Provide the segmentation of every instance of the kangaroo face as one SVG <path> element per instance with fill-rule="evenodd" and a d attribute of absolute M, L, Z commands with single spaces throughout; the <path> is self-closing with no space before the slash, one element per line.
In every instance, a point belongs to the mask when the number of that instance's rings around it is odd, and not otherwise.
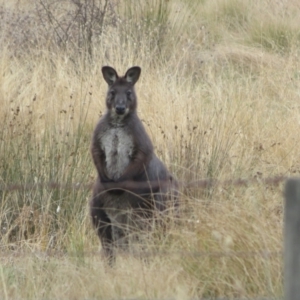
<path fill-rule="evenodd" d="M 139 78 L 141 70 L 139 67 L 133 67 L 129 69 L 123 77 L 119 77 L 116 71 L 110 67 L 106 66 L 102 68 L 103 77 L 109 86 L 106 99 L 106 105 L 112 116 L 117 116 L 115 117 L 121 118 L 127 115 L 128 113 L 136 110 L 137 102 L 134 87 L 135 84 Z"/>
<path fill-rule="evenodd" d="M 107 94 L 106 101 L 107 108 L 111 111 L 112 115 L 124 116 L 128 114 L 130 110 L 131 111 L 134 111 L 136 107 L 136 97 L 135 92 L 132 86 L 129 84 L 120 80 L 117 81 L 119 82 L 117 82 L 111 86 L 110 86 Z"/>

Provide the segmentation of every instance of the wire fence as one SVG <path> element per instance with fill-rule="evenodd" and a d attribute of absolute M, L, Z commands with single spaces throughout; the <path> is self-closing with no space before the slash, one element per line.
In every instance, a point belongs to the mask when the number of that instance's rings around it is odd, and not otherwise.
<path fill-rule="evenodd" d="M 180 188 L 203 188 L 222 186 L 246 186 L 252 184 L 262 184 L 272 186 L 276 186 L 288 179 L 288 177 L 281 175 L 276 176 L 264 178 L 258 177 L 242 179 L 243 178 L 225 180 L 207 179 L 197 180 L 188 182 L 182 181 L 177 181 Z M 43 188 L 54 189 L 73 189 L 77 190 L 84 189 L 90 189 L 93 187 L 93 183 L 84 184 L 84 183 L 63 184 L 55 182 L 49 182 L 47 183 L 19 184 L 9 183 L 11 184 L 4 184 L 0 185 L 0 191 L 26 191 L 35 190 Z M 170 185 L 170 181 L 142 181 L 138 182 L 134 181 L 122 181 L 124 182 L 112 183 L 114 182 L 105 183 L 105 187 L 108 189 L 112 189 L 116 188 L 121 189 L 128 190 L 144 188 L 149 188 L 149 186 L 154 189 L 166 185 Z"/>
<path fill-rule="evenodd" d="M 207 257 L 216 259 L 223 258 L 233 259 L 238 258 L 249 259 L 261 259 L 265 260 L 276 259 L 283 259 L 286 254 L 287 248 L 282 251 L 269 251 L 265 250 L 255 251 L 171 251 L 130 251 L 129 255 L 142 258 L 169 256 L 176 256 L 194 258 L 203 258 Z M 202 189 L 214 187 L 238 186 L 245 186 L 257 184 L 272 186 L 277 186 L 290 178 L 282 175 L 275 176 L 266 178 L 257 177 L 242 179 L 243 178 L 224 180 L 206 179 L 193 181 L 189 182 L 179 181 L 178 184 L 180 188 L 191 188 Z M 99 251 L 61 251 L 53 249 L 49 249 L 43 252 L 15 250 L 9 250 L 8 246 L 2 247 L 0 246 L 1 258 L 11 257 L 37 256 L 41 258 L 58 257 L 77 257 L 81 256 L 88 257 L 99 256 Z M 64 189 L 69 190 L 92 189 L 93 183 L 86 184 L 82 183 L 68 184 L 64 184 L 53 182 L 46 183 L 22 184 L 0 184 L 0 191 L 4 192 L 25 191 L 31 191 L 45 188 L 50 189 Z M 107 183 L 105 188 L 110 189 L 117 188 L 127 190 L 131 190 L 137 188 L 144 188 L 151 186 L 151 188 L 159 187 L 170 184 L 170 182 L 161 182 L 153 181 L 142 182 L 126 181 L 118 183 Z M 274 300 L 280 298 L 250 298 L 253 300 Z M 291 300 L 295 300 L 299 298 L 293 296 L 285 299 Z M 214 298 L 214 300 L 227 300 L 227 298 Z M 234 300 L 238 300 L 240 298 L 234 298 Z"/>
<path fill-rule="evenodd" d="M 141 257 L 148 257 L 159 256 L 176 255 L 194 257 L 212 257 L 216 258 L 227 257 L 240 257 L 238 258 L 260 257 L 264 259 L 268 259 L 276 257 L 283 257 L 283 251 L 272 252 L 265 250 L 259 251 L 214 251 L 216 252 L 208 251 L 193 252 L 189 251 L 150 251 L 134 252 L 134 255 Z M 246 186 L 255 184 L 259 184 L 273 186 L 277 186 L 289 178 L 283 175 L 273 176 L 274 177 L 262 178 L 259 177 L 243 179 L 242 178 L 225 180 L 205 179 L 188 182 L 181 181 L 177 182 L 180 188 L 197 188 L 204 189 L 210 187 L 239 186 Z M 94 183 L 82 184 L 84 183 L 66 184 L 62 184 L 54 182 L 49 182 L 45 183 L 25 184 L 12 184 L 0 185 L 0 191 L 10 192 L 19 191 L 31 191 L 45 188 L 55 190 L 59 189 L 74 190 L 79 190 L 83 189 L 88 190 L 92 189 Z M 132 190 L 136 188 L 145 188 L 151 186 L 151 188 L 160 187 L 165 184 L 169 186 L 170 182 L 156 181 L 137 182 L 133 181 L 126 181 L 118 183 L 107 183 L 105 188 L 110 189 L 117 188 L 127 190 Z M 67 252 L 51 250 L 44 251 L 46 256 L 61 256 L 66 255 Z M 17 256 L 22 255 L 31 255 L 30 253 L 15 251 L 9 251 L 7 255 L 13 255 Z M 82 252 L 81 255 L 90 256 L 99 255 L 99 252 Z M 68 252 L 67 255 L 79 255 L 74 253 L 72 254 Z M 1 253 L 2 256 L 7 254 Z"/>
<path fill-rule="evenodd" d="M 207 257 L 214 258 L 258 258 L 265 259 L 282 258 L 284 253 L 281 251 L 182 251 L 129 251 L 129 254 L 135 257 L 144 258 L 149 258 L 157 256 L 161 257 L 168 256 L 176 256 L 194 258 L 203 258 Z M 68 256 L 72 257 L 83 256 L 88 257 L 99 256 L 99 251 L 63 251 L 51 249 L 42 252 L 40 251 L 33 251 L 9 250 L 5 249 L 8 247 L 0 247 L 1 257 L 22 257 L 42 254 L 43 256 L 48 257 L 59 257 Z"/>

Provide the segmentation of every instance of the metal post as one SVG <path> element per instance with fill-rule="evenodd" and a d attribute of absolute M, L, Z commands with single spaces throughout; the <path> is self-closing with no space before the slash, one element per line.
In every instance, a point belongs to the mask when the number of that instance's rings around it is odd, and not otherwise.
<path fill-rule="evenodd" d="M 300 300 L 300 178 L 293 178 L 287 180 L 285 188 L 285 202 L 284 225 L 284 284 L 285 300 Z"/>

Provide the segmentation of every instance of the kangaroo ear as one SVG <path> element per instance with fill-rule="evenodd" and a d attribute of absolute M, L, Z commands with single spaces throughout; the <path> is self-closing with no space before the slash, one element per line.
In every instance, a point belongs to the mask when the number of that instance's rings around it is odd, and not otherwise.
<path fill-rule="evenodd" d="M 125 77 L 126 81 L 132 84 L 133 85 L 137 82 L 140 76 L 141 70 L 141 68 L 137 66 L 133 67 L 130 67 L 132 68 L 128 69 L 124 77 Z"/>
<path fill-rule="evenodd" d="M 111 67 L 107 66 L 103 66 L 102 69 L 102 73 L 105 80 L 110 87 L 117 79 L 118 77 L 118 75 L 115 69 Z"/>

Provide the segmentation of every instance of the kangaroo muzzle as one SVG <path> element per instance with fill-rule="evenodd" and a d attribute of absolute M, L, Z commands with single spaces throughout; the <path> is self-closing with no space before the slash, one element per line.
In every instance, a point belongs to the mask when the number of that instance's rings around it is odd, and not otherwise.
<path fill-rule="evenodd" d="M 124 105 L 116 105 L 115 108 L 115 110 L 118 115 L 122 115 L 125 114 L 126 108 Z"/>

